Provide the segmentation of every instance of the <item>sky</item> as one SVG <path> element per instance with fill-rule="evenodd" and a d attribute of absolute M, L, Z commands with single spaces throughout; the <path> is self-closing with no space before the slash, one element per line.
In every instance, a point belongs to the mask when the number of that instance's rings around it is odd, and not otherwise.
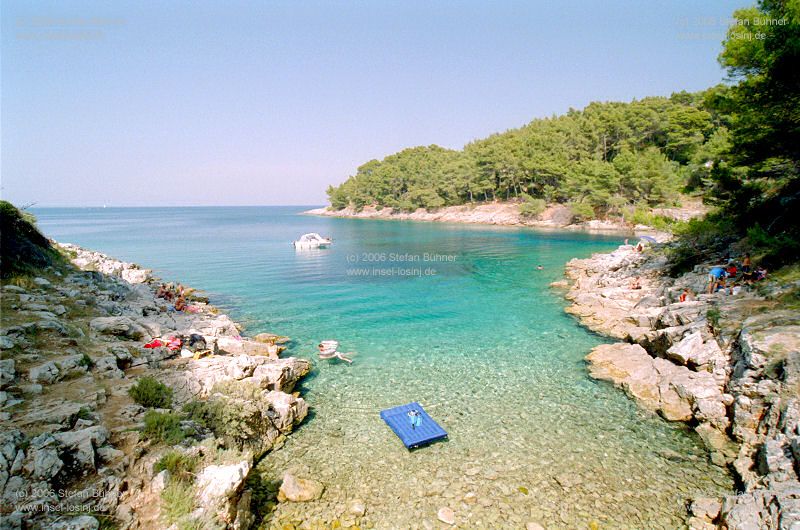
<path fill-rule="evenodd" d="M 726 79 L 716 60 L 731 12 L 753 2 L 680 0 L 438 1 L 433 0 L 361 1 L 117 1 L 113 2 L 5 0 L 1 1 L 0 197 L 19 205 L 58 206 L 227 205 L 324 204 L 327 185 L 341 183 L 363 163 L 411 146 L 436 144 L 457 150 L 470 141 L 596 101 L 623 101 L 682 90 L 699 91 Z"/>

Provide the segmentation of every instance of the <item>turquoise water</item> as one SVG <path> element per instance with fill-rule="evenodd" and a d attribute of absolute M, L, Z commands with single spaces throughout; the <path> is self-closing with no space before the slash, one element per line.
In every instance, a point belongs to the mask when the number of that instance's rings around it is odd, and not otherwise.
<path fill-rule="evenodd" d="M 709 462 L 697 439 L 682 429 L 638 410 L 620 391 L 588 379 L 582 357 L 603 339 L 584 330 L 563 312 L 564 300 L 547 285 L 562 276 L 566 260 L 616 248 L 620 238 L 498 227 L 322 218 L 297 215 L 299 207 L 255 207 L 251 208 L 41 209 L 35 212 L 45 234 L 58 240 L 75 243 L 156 269 L 157 275 L 201 288 L 252 332 L 269 331 L 293 336 L 291 354 L 314 359 L 314 346 L 322 339 L 339 339 L 342 350 L 355 352 L 353 365 L 319 361 L 301 388 L 314 413 L 280 450 L 269 455 L 259 467 L 266 477 L 276 481 L 287 468 L 318 478 L 328 487 L 321 500 L 302 504 L 280 503 L 267 520 L 267 526 L 354 523 L 346 508 L 356 498 L 368 507 L 362 526 L 405 528 L 437 526 L 436 511 L 446 505 L 455 511 L 457 524 L 466 527 L 523 527 L 526 521 L 537 521 L 549 528 L 587 527 L 592 521 L 614 528 L 675 528 L 684 524 L 686 500 L 692 495 L 732 491 L 731 478 Z M 409 453 L 377 416 L 380 409 L 414 400 L 420 401 L 450 434 L 449 441 Z M 296 252 L 289 243 L 302 233 L 315 231 L 335 238 L 332 249 Z"/>

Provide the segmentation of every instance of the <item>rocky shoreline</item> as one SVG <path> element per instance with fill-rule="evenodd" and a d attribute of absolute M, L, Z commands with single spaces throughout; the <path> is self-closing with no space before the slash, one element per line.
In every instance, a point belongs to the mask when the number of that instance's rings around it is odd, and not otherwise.
<path fill-rule="evenodd" d="M 736 294 L 700 294 L 682 302 L 678 299 L 685 288 L 694 293 L 705 293 L 708 263 L 674 279 L 666 274 L 666 256 L 657 248 L 640 252 L 625 244 L 612 253 L 571 260 L 566 267 L 567 280 L 553 285 L 568 289 L 566 297 L 572 304 L 566 309 L 592 330 L 621 341 L 596 347 L 587 357 L 590 376 L 617 385 L 643 407 L 671 421 L 686 422 L 703 439 L 713 463 L 729 468 L 741 485 L 741 493 L 720 499 L 698 498 L 691 505 L 690 527 L 699 529 L 726 528 L 730 529 L 793 528 L 800 526 L 800 386 L 800 313 L 780 308 L 779 297 L 785 290 L 799 287 L 768 282 Z M 637 278 L 641 288 L 631 288 Z"/>
<path fill-rule="evenodd" d="M 32 528 L 93 529 L 101 527 L 150 528 L 203 524 L 209 528 L 249 528 L 259 516 L 250 505 L 254 495 L 268 495 L 289 502 L 301 500 L 321 487 L 318 483 L 289 475 L 281 485 L 262 485 L 251 470 L 266 453 L 281 446 L 286 436 L 306 417 L 309 408 L 293 387 L 312 368 L 308 360 L 278 357 L 280 337 L 268 334 L 242 338 L 240 326 L 198 296 L 189 299 L 193 312 L 176 312 L 155 294 L 159 283 L 150 271 L 73 245 L 59 245 L 75 268 L 43 270 L 40 276 L 2 285 L 3 318 L 0 333 L 0 426 L 0 528 Z M 154 379 L 170 388 L 167 406 L 147 407 L 133 401 L 129 389 L 145 379 Z M 174 336 L 202 336 L 203 351 L 187 348 L 143 347 L 154 338 L 167 341 Z"/>
<path fill-rule="evenodd" d="M 503 226 L 519 226 L 546 229 L 585 231 L 592 233 L 627 234 L 641 233 L 651 234 L 658 231 L 646 225 L 633 225 L 617 220 L 592 220 L 575 223 L 570 209 L 563 205 L 550 205 L 539 215 L 534 218 L 522 216 L 520 212 L 520 204 L 512 202 L 496 202 L 443 207 L 431 212 L 421 208 L 413 212 L 396 211 L 389 207 L 378 209 L 373 206 L 367 206 L 359 210 L 349 207 L 339 210 L 330 209 L 326 207 L 309 210 L 303 213 L 311 215 L 346 218 L 398 220 L 496 225 Z M 658 210 L 659 214 L 683 220 L 702 215 L 703 210 L 682 208 Z"/>

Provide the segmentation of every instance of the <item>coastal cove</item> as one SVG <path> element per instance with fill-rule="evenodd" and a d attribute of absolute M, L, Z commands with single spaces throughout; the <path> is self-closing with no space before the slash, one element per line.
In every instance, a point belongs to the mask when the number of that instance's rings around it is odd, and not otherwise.
<path fill-rule="evenodd" d="M 585 527 L 593 521 L 613 527 L 676 528 L 686 521 L 685 501 L 696 495 L 723 495 L 733 492 L 732 477 L 709 461 L 699 438 L 680 425 L 670 424 L 641 409 L 609 384 L 588 379 L 583 357 L 606 340 L 587 331 L 563 311 L 565 302 L 547 286 L 562 277 L 566 261 L 617 248 L 621 237 L 503 227 L 416 223 L 395 223 L 299 215 L 304 207 L 35 209 L 41 230 L 55 240 L 78 244 L 155 270 L 158 276 L 205 290 L 213 302 L 246 326 L 247 335 L 269 330 L 294 338 L 286 355 L 314 360 L 315 367 L 299 388 L 312 412 L 281 449 L 265 457 L 258 470 L 275 482 L 288 470 L 317 479 L 327 487 L 321 499 L 306 503 L 278 502 L 266 526 L 315 522 L 354 522 L 353 503 L 365 506 L 364 522 L 373 527 L 434 527 L 441 507 L 453 509 L 457 526 L 522 526 L 533 520 L 549 528 Z M 414 400 L 418 400 L 450 433 L 449 441 L 408 453 L 377 416 L 380 409 Z M 312 354 L 321 339 L 338 339 L 344 351 L 354 351 L 355 364 L 320 363 Z M 289 243 L 301 234 L 314 231 L 334 238 L 333 248 L 297 253 Z M 421 274 L 397 275 L 375 273 L 396 267 L 422 270 Z"/>

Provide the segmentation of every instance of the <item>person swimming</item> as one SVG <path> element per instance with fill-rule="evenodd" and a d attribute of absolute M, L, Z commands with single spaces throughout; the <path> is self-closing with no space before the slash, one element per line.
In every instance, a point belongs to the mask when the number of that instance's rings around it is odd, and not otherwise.
<path fill-rule="evenodd" d="M 345 356 L 352 353 L 343 354 L 337 350 L 338 342 L 334 341 L 324 341 L 318 345 L 319 355 L 320 359 L 327 360 L 337 358 L 350 364 L 354 361 L 353 360 Z"/>

